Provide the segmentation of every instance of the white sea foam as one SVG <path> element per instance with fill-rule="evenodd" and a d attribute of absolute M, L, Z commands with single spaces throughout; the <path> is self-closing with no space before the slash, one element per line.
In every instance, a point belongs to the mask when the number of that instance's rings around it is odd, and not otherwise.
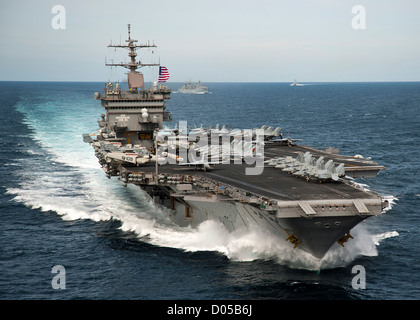
<path fill-rule="evenodd" d="M 312 270 L 328 269 L 346 266 L 353 262 L 359 256 L 378 256 L 377 247 L 380 241 L 398 235 L 395 231 L 377 235 L 372 235 L 362 224 L 352 230 L 353 239 L 346 243 L 344 248 L 337 244 L 333 246 L 323 259 L 318 259 L 303 250 L 295 249 L 281 237 L 270 233 L 255 226 L 249 230 L 239 230 L 230 232 L 219 222 L 208 220 L 199 225 L 196 229 L 154 224 L 134 223 L 130 230 L 136 232 L 141 236 L 148 235 L 149 242 L 156 245 L 177 248 L 188 251 L 217 251 L 236 261 L 251 261 L 259 259 L 268 259 L 280 264 L 294 268 Z"/>
<path fill-rule="evenodd" d="M 399 233 L 396 231 L 388 231 L 390 232 L 386 232 L 379 234 L 373 236 L 373 240 L 376 246 L 379 246 L 382 241 L 386 239 L 399 236 Z"/>
<path fill-rule="evenodd" d="M 388 202 L 388 207 L 384 208 L 383 212 L 386 212 L 392 209 L 392 208 L 398 199 L 398 198 L 392 195 L 385 195 L 381 197 Z"/>

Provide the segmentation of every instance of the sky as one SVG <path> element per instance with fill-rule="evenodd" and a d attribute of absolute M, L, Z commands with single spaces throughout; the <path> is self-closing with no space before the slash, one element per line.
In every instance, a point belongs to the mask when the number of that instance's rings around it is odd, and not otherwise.
<path fill-rule="evenodd" d="M 152 50 L 144 49 L 137 51 L 142 63 L 159 62 L 168 68 L 171 82 L 193 81 L 214 82 L 292 82 L 295 78 L 299 82 L 405 81 L 420 81 L 420 0 L 286 0 L 147 0 L 90 1 L 72 0 L 0 0 L 0 80 L 11 81 L 95 81 L 124 80 L 126 69 L 105 67 L 105 60 L 116 62 L 128 61 L 127 50 L 107 48 L 107 44 L 123 42 L 127 39 L 127 24 L 131 23 L 131 37 L 142 43 L 153 41 L 158 47 Z M 156 81 L 158 68 L 145 67 L 139 70 L 145 74 L 145 81 Z M 57 18 L 59 13 L 51 11 L 55 5 L 61 5 L 65 10 L 65 24 Z M 57 30 L 57 23 L 66 28 Z"/>

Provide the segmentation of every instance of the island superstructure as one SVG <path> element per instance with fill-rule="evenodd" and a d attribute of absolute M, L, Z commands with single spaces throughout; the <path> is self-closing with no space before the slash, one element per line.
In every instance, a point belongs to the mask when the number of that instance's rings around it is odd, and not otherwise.
<path fill-rule="evenodd" d="M 121 143 L 125 145 L 140 145 L 150 150 L 153 146 L 153 133 L 155 129 L 162 129 L 164 121 L 171 121 L 171 116 L 170 112 L 165 111 L 165 100 L 170 98 L 171 90 L 162 83 L 161 84 L 155 83 L 152 88 L 145 89 L 144 77 L 142 73 L 137 71 L 137 69 L 145 66 L 153 66 L 157 67 L 161 64 L 149 63 L 143 63 L 140 61 L 136 61 L 137 49 L 157 47 L 153 44 L 137 44 L 137 40 L 131 39 L 130 25 L 128 25 L 128 35 L 127 44 L 109 45 L 108 47 L 129 49 L 130 62 L 126 63 L 106 63 L 107 66 L 120 66 L 129 69 L 127 76 L 128 90 L 122 90 L 119 83 L 107 83 L 104 90 L 104 97 L 99 93 L 95 93 L 95 98 L 101 100 L 102 105 L 105 109 L 106 113 L 101 115 L 102 120 L 98 123 L 101 129 L 101 136 L 106 142 Z"/>
<path fill-rule="evenodd" d="M 157 64 L 143 64 L 135 60 L 137 50 L 155 45 L 139 45 L 131 38 L 129 25 L 127 45 L 110 45 L 116 48 L 128 48 L 131 62 L 107 65 L 128 67 L 128 90 L 122 90 L 118 84 L 106 83 L 104 94 L 94 93 L 106 110 L 100 119 L 98 132 L 84 135 L 84 140 L 92 144 L 98 159 L 108 177 L 117 177 L 125 186 L 129 183 L 139 186 L 158 204 L 166 207 L 170 218 L 179 225 L 196 227 L 205 220 L 211 219 L 221 222 L 226 228 L 226 232 L 256 227 L 278 236 L 279 241 L 288 241 L 292 248 L 305 250 L 320 260 L 330 250 L 336 249 L 352 239 L 351 229 L 366 218 L 380 214 L 387 204 L 379 194 L 363 189 L 353 182 L 354 177 L 372 177 L 385 168 L 372 161 L 364 158 L 339 155 L 336 149 L 319 150 L 306 146 L 297 144 L 295 140 L 282 137 L 281 129 L 264 126 L 253 130 L 228 130 L 224 127 L 190 129 L 182 124 L 171 129 L 164 127 L 164 121 L 171 121 L 171 115 L 166 109 L 166 100 L 170 98 L 171 90 L 162 83 L 155 83 L 149 89 L 144 87 L 143 75 L 137 69 L 146 65 L 160 66 Z"/>

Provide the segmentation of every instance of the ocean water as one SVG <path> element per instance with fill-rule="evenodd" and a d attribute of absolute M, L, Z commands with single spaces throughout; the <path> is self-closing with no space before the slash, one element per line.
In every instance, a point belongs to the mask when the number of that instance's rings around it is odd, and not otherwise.
<path fill-rule="evenodd" d="M 186 95 L 175 92 L 181 83 L 168 83 L 174 91 L 166 106 L 173 116 L 173 123 L 187 120 L 189 125 L 214 126 L 218 124 L 233 128 L 256 128 L 265 124 L 281 128 L 284 135 L 303 140 L 302 143 L 318 148 L 336 147 L 343 154 L 370 157 L 387 168 L 375 178 L 358 180 L 364 187 L 378 192 L 392 200 L 392 208 L 379 216 L 368 219 L 351 231 L 354 238 L 344 248 L 329 252 L 321 262 L 300 250 L 294 250 L 281 239 L 266 234 L 260 230 L 252 230 L 246 233 L 229 233 L 220 225 L 212 221 L 203 223 L 196 229 L 179 227 L 170 222 L 164 209 L 156 207 L 139 188 L 130 185 L 126 188 L 115 178 L 107 179 L 99 165 L 90 145 L 83 143 L 81 134 L 94 132 L 103 109 L 93 97 L 94 91 L 102 91 L 104 83 L 0 82 L 0 299 L 80 299 L 199 300 L 320 299 L 371 300 L 375 299 L 408 300 L 420 298 L 420 248 L 418 230 L 420 223 L 420 185 L 418 181 L 420 170 L 420 83 L 313 83 L 291 88 L 288 83 L 208 83 L 210 95 Z M 362 266 L 365 271 L 365 288 L 353 288 L 353 266 Z M 55 289 L 53 267 L 59 265 L 65 268 L 65 288 Z"/>

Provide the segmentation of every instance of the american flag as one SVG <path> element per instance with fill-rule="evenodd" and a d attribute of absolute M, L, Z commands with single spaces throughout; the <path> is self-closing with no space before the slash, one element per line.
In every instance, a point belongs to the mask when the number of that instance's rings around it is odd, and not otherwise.
<path fill-rule="evenodd" d="M 169 73 L 167 68 L 163 66 L 160 66 L 159 69 L 159 77 L 158 82 L 166 82 L 169 78 Z"/>

